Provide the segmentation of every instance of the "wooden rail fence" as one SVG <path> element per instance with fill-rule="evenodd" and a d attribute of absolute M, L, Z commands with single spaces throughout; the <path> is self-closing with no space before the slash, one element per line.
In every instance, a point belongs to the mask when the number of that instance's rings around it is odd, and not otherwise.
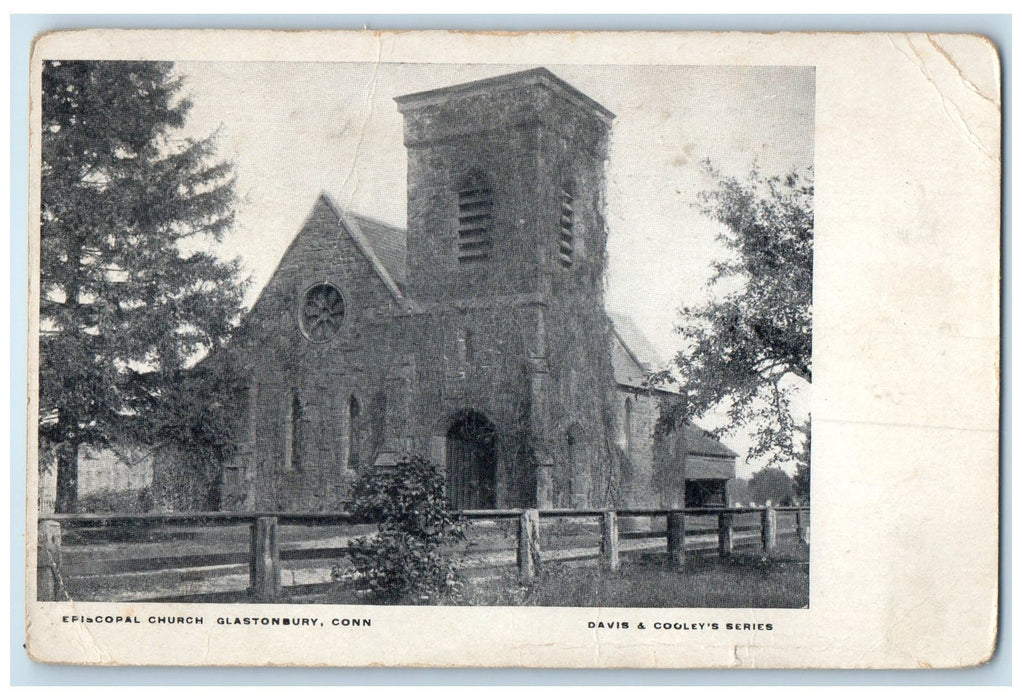
<path fill-rule="evenodd" d="M 224 592 L 258 601 L 275 601 L 282 596 L 282 563 L 339 560 L 351 551 L 348 546 L 325 546 L 298 541 L 282 544 L 280 532 L 285 527 L 319 528 L 358 525 L 348 513 L 209 513 L 46 515 L 39 518 L 38 540 L 37 593 L 38 600 L 68 600 L 68 580 L 74 577 L 97 577 L 248 565 L 248 589 Z M 740 547 L 754 546 L 769 554 L 777 549 L 779 535 L 794 535 L 799 541 L 809 542 L 809 509 L 805 507 L 763 507 L 669 510 L 647 509 L 591 510 L 567 509 L 522 509 L 461 511 L 463 520 L 517 523 L 515 557 L 519 580 L 526 584 L 537 576 L 545 553 L 548 560 L 565 561 L 597 558 L 602 569 L 616 572 L 621 566 L 622 543 L 637 540 L 666 540 L 668 560 L 676 567 L 683 567 L 690 553 L 710 552 L 726 558 Z M 108 558 L 90 555 L 88 546 L 68 547 L 67 538 L 110 544 L 114 533 L 130 539 L 146 532 L 191 528 L 193 532 L 235 527 L 248 527 L 247 547 L 240 551 L 223 552 L 224 542 L 211 545 L 215 551 L 173 555 L 153 554 Z M 540 522 L 558 520 L 599 522 L 599 551 L 542 551 Z M 621 519 L 664 518 L 666 530 L 621 531 Z M 623 551 L 653 551 L 642 542 Z M 693 521 L 715 521 L 712 527 L 692 526 Z M 788 527 L 778 528 L 778 514 L 790 521 Z M 744 517 L 746 524 L 736 524 L 736 519 Z M 747 522 L 757 514 L 753 525 Z"/>

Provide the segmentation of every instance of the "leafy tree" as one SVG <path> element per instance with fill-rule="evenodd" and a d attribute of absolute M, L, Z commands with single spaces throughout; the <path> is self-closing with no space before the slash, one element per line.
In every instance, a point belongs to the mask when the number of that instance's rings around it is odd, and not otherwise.
<path fill-rule="evenodd" d="M 760 505 L 764 505 L 769 501 L 776 506 L 788 506 L 793 504 L 793 480 L 786 472 L 779 468 L 771 468 L 767 467 L 758 471 L 751 476 L 748 483 L 749 499 Z"/>
<path fill-rule="evenodd" d="M 152 62 L 53 61 L 44 64 L 42 78 L 42 136 L 40 287 L 40 442 L 57 452 L 57 511 L 73 511 L 76 505 L 78 451 L 82 445 L 103 446 L 136 434 L 152 434 L 166 417 L 167 394 L 189 361 L 225 340 L 239 314 L 243 287 L 238 260 L 223 262 L 201 247 L 221 238 L 233 223 L 234 184 L 231 164 L 215 159 L 213 139 L 183 139 L 179 132 L 191 107 L 171 64 Z"/>
<path fill-rule="evenodd" d="M 680 418 L 701 415 L 715 407 L 727 408 L 726 433 L 744 426 L 754 429 L 750 458 L 764 458 L 767 465 L 789 462 L 797 457 L 796 423 L 791 411 L 792 392 L 812 382 L 812 357 L 813 177 L 812 170 L 794 171 L 783 177 L 764 177 L 754 169 L 745 180 L 723 176 L 706 162 L 706 172 L 717 181 L 715 188 L 700 195 L 700 210 L 722 225 L 718 238 L 730 255 L 716 262 L 708 285 L 712 299 L 700 307 L 682 309 L 678 331 L 688 342 L 672 361 L 688 395 L 667 419 L 676 425 Z"/>

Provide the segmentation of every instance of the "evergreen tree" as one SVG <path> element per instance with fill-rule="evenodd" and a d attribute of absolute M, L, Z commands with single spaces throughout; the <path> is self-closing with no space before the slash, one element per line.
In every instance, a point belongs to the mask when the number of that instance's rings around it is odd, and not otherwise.
<path fill-rule="evenodd" d="M 234 183 L 231 163 L 216 160 L 213 139 L 188 139 L 179 134 L 192 104 L 181 96 L 182 85 L 171 64 L 152 62 L 52 61 L 44 64 L 42 78 L 42 140 L 40 283 L 40 442 L 57 452 L 57 511 L 72 512 L 76 507 L 78 454 L 81 446 L 100 447 L 130 436 L 151 435 L 167 414 L 167 394 L 191 361 L 223 342 L 238 317 L 244 284 L 239 281 L 240 262 L 222 261 L 203 248 L 221 239 L 233 222 Z"/>

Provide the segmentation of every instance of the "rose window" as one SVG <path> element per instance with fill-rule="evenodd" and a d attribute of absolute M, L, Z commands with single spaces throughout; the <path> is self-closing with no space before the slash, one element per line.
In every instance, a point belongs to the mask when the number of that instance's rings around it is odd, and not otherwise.
<path fill-rule="evenodd" d="M 301 328 L 305 335 L 313 342 L 326 342 L 337 334 L 341 327 L 345 312 L 344 301 L 340 291 L 334 286 L 326 283 L 322 283 L 313 286 L 306 292 L 301 306 L 300 319 Z"/>

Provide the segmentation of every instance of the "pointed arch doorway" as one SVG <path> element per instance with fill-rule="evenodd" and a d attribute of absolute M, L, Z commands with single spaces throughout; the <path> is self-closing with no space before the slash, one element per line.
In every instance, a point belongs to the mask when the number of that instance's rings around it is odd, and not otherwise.
<path fill-rule="evenodd" d="M 468 410 L 458 414 L 446 435 L 447 494 L 452 508 L 456 510 L 479 509 L 491 509 L 496 507 L 497 442 L 495 426 L 483 414 Z"/>

